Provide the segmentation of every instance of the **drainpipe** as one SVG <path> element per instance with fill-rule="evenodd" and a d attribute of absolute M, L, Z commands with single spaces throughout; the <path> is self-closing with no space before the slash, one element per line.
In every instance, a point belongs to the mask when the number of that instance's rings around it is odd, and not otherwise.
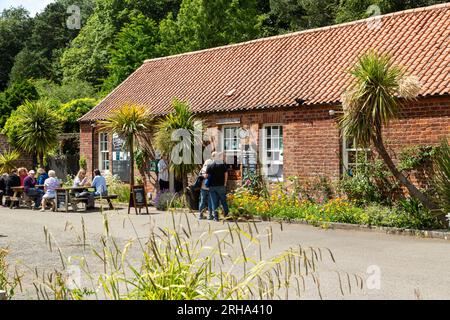
<path fill-rule="evenodd" d="M 95 141 L 94 143 L 95 137 L 95 131 L 96 125 L 97 127 L 95 120 L 91 121 L 92 132 L 91 143 L 92 144 L 91 147 L 92 148 L 91 153 L 91 167 L 92 177 L 94 176 L 93 173 L 93 172 L 95 169 L 94 152 L 95 154 Z"/>

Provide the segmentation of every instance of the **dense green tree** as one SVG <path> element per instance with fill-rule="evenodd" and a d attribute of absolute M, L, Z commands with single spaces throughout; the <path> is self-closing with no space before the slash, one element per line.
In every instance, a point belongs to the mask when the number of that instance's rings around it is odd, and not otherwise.
<path fill-rule="evenodd" d="M 369 17 L 378 13 L 372 10 L 368 10 L 371 5 L 377 5 L 380 11 L 379 14 L 384 14 L 414 8 L 422 7 L 432 5 L 434 4 L 448 2 L 445 0 L 341 0 L 337 9 L 335 22 L 338 23 L 352 21 Z"/>
<path fill-rule="evenodd" d="M 108 66 L 109 70 L 109 76 L 103 85 L 104 90 L 111 90 L 119 84 L 130 74 L 138 68 L 142 64 L 145 59 L 153 58 L 159 56 L 158 43 L 159 45 L 159 30 L 157 24 L 151 19 L 141 14 L 132 18 L 131 22 L 125 25 L 119 33 L 116 39 L 113 50 L 111 52 L 111 58 Z"/>
<path fill-rule="evenodd" d="M 214 47 L 227 44 L 240 42 L 257 38 L 260 34 L 260 28 L 262 20 L 262 16 L 257 12 L 257 4 L 255 0 L 219 0 L 215 1 L 199 0 L 183 0 L 177 18 L 169 13 L 168 17 L 160 23 L 161 51 L 165 54 L 172 54 Z"/>
<path fill-rule="evenodd" d="M 45 98 L 48 100 L 52 101 L 54 105 L 58 105 L 67 103 L 73 100 L 84 98 L 93 98 L 97 99 L 98 95 L 94 87 L 90 83 L 82 81 L 70 82 L 66 82 L 60 85 L 45 79 L 40 79 L 32 81 L 38 92 L 40 98 Z"/>
<path fill-rule="evenodd" d="M 79 133 L 80 129 L 78 119 L 89 111 L 97 104 L 98 100 L 90 98 L 82 98 L 80 99 L 76 99 L 62 105 L 57 109 L 56 113 L 61 120 L 63 132 L 68 133 Z"/>
<path fill-rule="evenodd" d="M 22 104 L 27 100 L 31 101 L 36 100 L 40 97 L 35 87 L 32 83 L 28 81 L 23 81 L 25 82 L 16 83 L 11 86 L 0 94 L 0 128 L 2 128 L 12 112 L 18 108 Z"/>
<path fill-rule="evenodd" d="M 6 88 L 9 78 L 9 74 L 14 62 L 14 58 L 23 48 L 28 38 L 29 38 L 32 27 L 32 20 L 29 16 L 29 13 L 22 7 L 21 7 L 4 10 L 0 15 L 0 90 L 4 90 Z"/>
<path fill-rule="evenodd" d="M 115 33 L 115 29 L 113 25 L 112 20 L 107 14 L 103 15 L 97 11 L 89 19 L 87 23 L 82 29 L 77 37 L 71 43 L 69 47 L 63 54 L 61 58 L 61 63 L 64 81 L 76 81 L 83 80 L 97 85 L 101 84 L 101 79 L 106 78 L 107 74 L 106 66 L 109 62 L 110 58 L 110 52 Z"/>
<path fill-rule="evenodd" d="M 10 82 L 20 81 L 31 78 L 45 78 L 59 81 L 61 76 L 58 65 L 62 51 L 78 34 L 80 30 L 67 27 L 67 20 L 70 14 L 67 12 L 70 5 L 75 4 L 80 8 L 81 17 L 80 26 L 89 17 L 92 12 L 92 8 L 93 0 L 57 0 L 49 5 L 33 19 L 33 28 L 29 39 L 26 45 L 16 57 L 14 67 L 11 73 Z"/>

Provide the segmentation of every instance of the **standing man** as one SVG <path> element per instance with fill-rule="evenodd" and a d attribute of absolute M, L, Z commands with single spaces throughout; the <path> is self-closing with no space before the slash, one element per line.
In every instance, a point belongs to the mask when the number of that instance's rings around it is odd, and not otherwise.
<path fill-rule="evenodd" d="M 214 214 L 213 221 L 219 221 L 218 210 L 219 205 L 221 204 L 223 208 L 225 217 L 227 217 L 229 212 L 228 206 L 226 200 L 226 188 L 228 177 L 228 169 L 223 160 L 223 157 L 221 153 L 213 152 L 212 155 L 213 162 L 207 167 L 206 173 L 206 177 L 208 180 L 209 191 L 211 199 L 212 206 L 212 210 Z"/>
<path fill-rule="evenodd" d="M 203 178 L 201 185 L 200 193 L 199 210 L 199 220 L 205 219 L 204 218 L 203 216 L 203 212 L 207 206 L 208 209 L 209 215 L 209 220 L 213 220 L 212 209 L 212 205 L 211 198 L 209 194 L 209 189 L 206 185 L 206 172 L 209 165 L 213 163 L 213 159 L 207 159 L 204 164 L 200 172 L 200 175 L 204 177 Z"/>
<path fill-rule="evenodd" d="M 163 155 L 158 163 L 158 178 L 160 190 L 162 192 L 169 190 L 170 187 L 169 182 L 169 169 L 168 164 L 166 160 L 166 156 Z"/>

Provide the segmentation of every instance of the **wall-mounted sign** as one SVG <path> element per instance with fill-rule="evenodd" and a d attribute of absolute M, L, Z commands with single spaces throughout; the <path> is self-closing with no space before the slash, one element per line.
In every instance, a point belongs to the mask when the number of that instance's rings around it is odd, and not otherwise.
<path fill-rule="evenodd" d="M 216 124 L 221 125 L 238 124 L 242 123 L 241 122 L 240 118 L 224 118 L 222 119 L 218 119 L 216 123 Z"/>

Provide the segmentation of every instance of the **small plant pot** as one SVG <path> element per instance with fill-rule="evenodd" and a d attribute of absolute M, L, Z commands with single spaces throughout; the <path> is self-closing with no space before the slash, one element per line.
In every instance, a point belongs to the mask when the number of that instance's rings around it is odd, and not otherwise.
<path fill-rule="evenodd" d="M 5 300 L 7 299 L 6 292 L 7 291 L 1 290 L 0 291 L 0 300 Z"/>

